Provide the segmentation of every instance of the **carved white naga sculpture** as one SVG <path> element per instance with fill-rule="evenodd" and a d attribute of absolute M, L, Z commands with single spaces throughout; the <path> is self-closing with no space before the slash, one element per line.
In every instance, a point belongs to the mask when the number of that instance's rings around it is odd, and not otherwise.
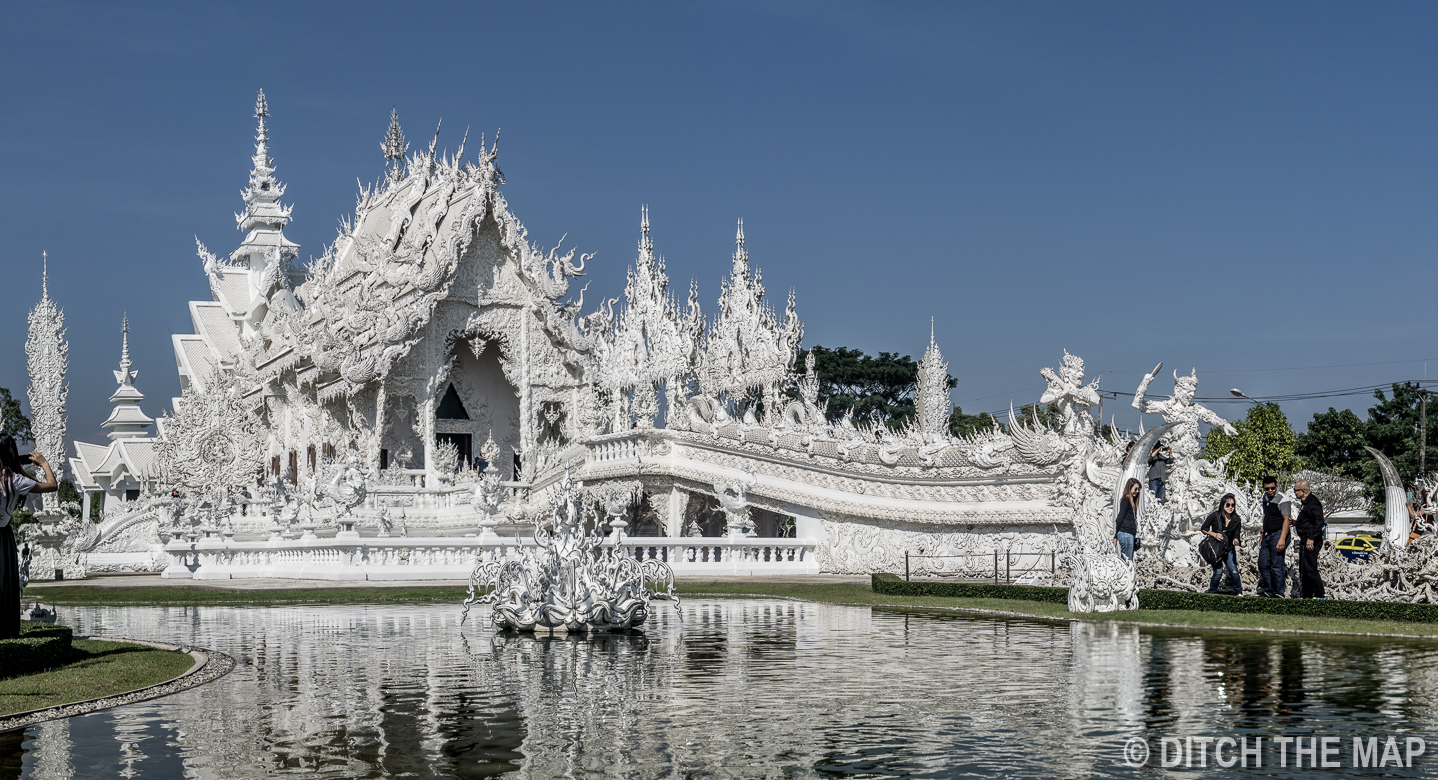
<path fill-rule="evenodd" d="M 534 532 L 535 546 L 520 547 L 517 559 L 477 561 L 471 580 L 462 620 L 467 619 L 470 607 L 480 602 L 492 605 L 492 622 L 501 629 L 530 632 L 542 629 L 576 632 L 628 630 L 640 626 L 648 617 L 649 603 L 660 587 L 678 609 L 678 598 L 674 595 L 672 571 L 667 564 L 654 560 L 640 561 L 623 553 L 623 548 L 605 544 L 596 509 L 582 497 L 581 487 L 567 472 L 556 484 L 546 518 L 536 518 Z"/>

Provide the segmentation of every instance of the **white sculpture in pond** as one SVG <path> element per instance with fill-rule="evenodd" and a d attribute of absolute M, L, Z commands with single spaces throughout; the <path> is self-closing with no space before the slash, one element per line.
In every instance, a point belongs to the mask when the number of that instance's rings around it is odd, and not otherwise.
<path fill-rule="evenodd" d="M 517 558 L 505 560 L 480 560 L 471 574 L 469 594 L 464 603 L 464 620 L 471 606 L 479 602 L 492 605 L 492 622 L 501 629 L 528 632 L 544 629 L 572 632 L 627 630 L 640 626 L 648 617 L 649 602 L 660 587 L 678 609 L 678 600 L 673 591 L 673 575 L 669 565 L 657 560 L 640 561 L 623 553 L 623 548 L 604 542 L 597 511 L 583 499 L 580 487 L 567 472 L 556 484 L 547 515 L 535 520 L 534 546 L 520 548 Z"/>

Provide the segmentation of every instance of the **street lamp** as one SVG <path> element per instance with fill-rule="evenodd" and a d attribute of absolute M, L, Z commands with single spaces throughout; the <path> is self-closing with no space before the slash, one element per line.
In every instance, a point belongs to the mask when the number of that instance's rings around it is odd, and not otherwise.
<path fill-rule="evenodd" d="M 1242 398 L 1254 403 L 1257 405 L 1262 405 L 1262 404 L 1244 393 L 1239 388 L 1231 388 L 1230 393 L 1236 397 Z"/>

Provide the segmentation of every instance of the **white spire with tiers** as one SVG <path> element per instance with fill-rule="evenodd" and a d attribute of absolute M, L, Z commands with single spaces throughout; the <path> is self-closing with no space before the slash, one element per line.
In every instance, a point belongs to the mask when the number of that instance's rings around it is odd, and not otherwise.
<path fill-rule="evenodd" d="M 153 419 L 144 414 L 138 403 L 145 397 L 133 385 L 139 371 L 131 370 L 132 363 L 128 351 L 128 320 L 126 315 L 122 321 L 122 354 L 118 370 L 113 372 L 119 386 L 109 399 L 115 407 L 109 417 L 100 426 L 109 429 L 108 437 L 112 440 L 143 438 L 147 436 L 146 430 L 153 423 Z"/>
<path fill-rule="evenodd" d="M 304 272 L 302 268 L 295 268 L 292 261 L 297 257 L 299 246 L 284 236 L 283 229 L 290 222 L 292 207 L 279 203 L 286 186 L 274 176 L 275 166 L 268 149 L 269 140 L 266 121 L 269 114 L 265 94 L 260 89 L 253 114 L 258 120 L 255 151 L 247 189 L 241 193 L 246 206 L 243 212 L 235 215 L 238 228 L 248 232 L 237 249 L 229 255 L 229 263 L 249 271 L 251 300 L 242 302 L 228 301 L 231 306 L 245 308 L 231 313 L 263 318 L 263 311 L 256 311 L 257 307 L 267 302 L 279 286 L 290 289 L 303 282 Z"/>

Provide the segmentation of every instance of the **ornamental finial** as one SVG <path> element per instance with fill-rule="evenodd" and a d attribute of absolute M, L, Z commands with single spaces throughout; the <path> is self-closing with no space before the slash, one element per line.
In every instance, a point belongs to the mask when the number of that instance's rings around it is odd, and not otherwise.
<path fill-rule="evenodd" d="M 122 369 L 127 370 L 131 363 L 128 348 L 128 334 L 129 333 L 127 312 L 122 315 L 122 354 L 121 363 Z"/>
<path fill-rule="evenodd" d="M 647 204 L 641 205 L 641 237 L 639 245 L 640 252 L 644 253 L 652 251 L 653 243 L 650 237 L 650 225 Z"/>
<path fill-rule="evenodd" d="M 42 300 L 49 300 L 48 289 L 48 259 L 46 251 L 42 250 Z"/>
<path fill-rule="evenodd" d="M 736 246 L 742 249 L 745 244 L 745 238 L 743 224 L 743 219 L 742 217 L 738 219 L 736 237 Z"/>
<path fill-rule="evenodd" d="M 408 146 L 397 118 L 397 108 L 392 107 L 390 122 L 381 149 L 387 163 L 392 164 L 402 160 L 407 152 Z"/>
<path fill-rule="evenodd" d="M 258 93 L 254 116 L 262 120 L 268 116 L 267 103 L 262 87 Z"/>

